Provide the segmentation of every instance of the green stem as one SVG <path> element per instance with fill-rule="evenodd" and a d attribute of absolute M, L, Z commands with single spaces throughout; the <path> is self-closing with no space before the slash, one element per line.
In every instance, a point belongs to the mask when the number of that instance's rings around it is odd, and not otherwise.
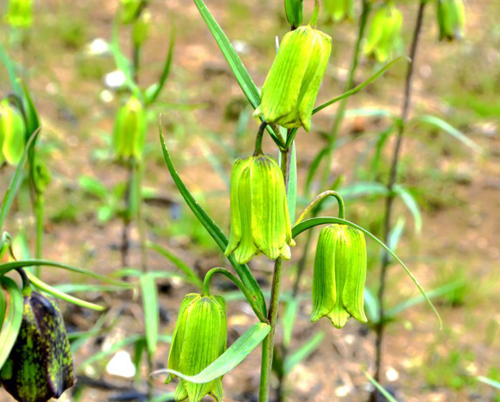
<path fill-rule="evenodd" d="M 246 299 L 250 305 L 252 309 L 260 321 L 264 323 L 268 323 L 268 320 L 265 316 L 261 311 L 259 306 L 256 300 L 248 291 L 244 284 L 233 274 L 229 270 L 222 268 L 214 268 L 209 270 L 205 276 L 203 283 L 202 292 L 204 296 L 210 296 L 210 282 L 213 275 L 217 274 L 221 274 L 225 276 L 234 283 L 237 284 L 236 285 L 244 295 Z"/>
<path fill-rule="evenodd" d="M 146 236 L 145 223 L 143 217 L 143 207 L 142 190 L 142 184 L 143 172 L 142 165 L 139 161 L 134 161 L 135 179 L 137 182 L 134 188 L 136 192 L 135 197 L 137 201 L 137 223 L 139 235 L 139 240 L 141 252 L 141 268 L 144 273 L 148 271 L 147 252 L 147 241 Z"/>
<path fill-rule="evenodd" d="M 309 25 L 313 27 L 314 28 L 316 27 L 319 14 L 320 4 L 319 0 L 315 0 L 314 9 L 313 14 L 309 23 Z"/>
<path fill-rule="evenodd" d="M 256 137 L 255 145 L 254 156 L 258 156 L 263 154 L 262 145 L 263 138 L 264 134 L 264 132 L 267 126 L 267 121 L 266 123 L 265 121 L 260 124 Z"/>
<path fill-rule="evenodd" d="M 44 196 L 40 193 L 36 193 L 35 197 L 36 197 L 35 203 L 36 225 L 36 250 L 35 255 L 37 259 L 42 259 L 44 230 L 43 228 L 44 224 Z M 41 275 L 41 268 L 36 266 L 36 275 L 39 279 Z"/>
<path fill-rule="evenodd" d="M 345 205 L 343 200 L 339 193 L 333 190 L 329 190 L 321 193 L 310 203 L 299 217 L 295 223 L 296 225 L 303 221 L 309 212 L 314 209 L 325 199 L 330 196 L 336 198 L 338 205 L 339 210 L 338 217 L 345 220 Z"/>
<path fill-rule="evenodd" d="M 281 286 L 283 261 L 282 258 L 278 258 L 275 264 L 270 303 L 268 318 L 271 330 L 267 337 L 263 340 L 262 347 L 261 374 L 259 394 L 259 402 L 268 402 L 270 390 L 270 380 L 271 376 L 274 347 L 274 338 L 278 315 L 280 290 Z"/>

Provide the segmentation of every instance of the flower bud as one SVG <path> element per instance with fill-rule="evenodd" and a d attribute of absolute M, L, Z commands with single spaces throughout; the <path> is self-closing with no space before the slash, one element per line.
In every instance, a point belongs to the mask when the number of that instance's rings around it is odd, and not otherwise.
<path fill-rule="evenodd" d="M 303 126 L 306 131 L 310 132 L 312 112 L 327 65 L 331 51 L 331 37 L 309 26 L 302 26 L 297 29 L 286 34 L 283 39 L 277 55 L 263 86 L 261 95 L 262 101 L 260 105 L 255 111 L 254 116 L 262 116 L 265 121 L 278 124 L 286 128 L 293 128 Z"/>
<path fill-rule="evenodd" d="M 231 231 L 228 246 L 224 254 L 228 255 L 233 252 L 237 262 L 241 264 L 246 263 L 255 256 L 262 253 L 272 260 L 282 257 L 288 260 L 291 256 L 290 247 L 295 244 L 291 235 L 291 227 L 287 203 L 286 192 L 281 169 L 271 157 L 263 155 L 237 159 L 232 170 L 230 195 L 231 211 Z"/>
<path fill-rule="evenodd" d="M 227 347 L 227 327 L 225 305 L 224 299 L 219 296 L 204 296 L 197 294 L 188 294 L 182 301 L 178 318 L 173 335 L 168 361 L 168 368 L 190 376 L 198 374 L 224 353 Z M 223 393 L 222 384 L 222 376 L 208 383 L 198 384 L 180 379 L 175 392 L 175 401 L 181 401 L 189 397 L 189 402 L 199 402 L 208 394 L 218 402 L 221 402 Z M 165 383 L 169 383 L 175 376 L 170 374 Z"/>
<path fill-rule="evenodd" d="M 5 160 L 12 165 L 17 165 L 23 154 L 25 146 L 25 135 L 26 127 L 23 117 L 17 108 L 13 106 L 5 99 L 0 104 L 0 161 Z"/>
<path fill-rule="evenodd" d="M 464 35 L 465 21 L 465 8 L 463 0 L 437 0 L 437 13 L 439 30 L 440 34 L 439 39 L 442 40 L 446 39 L 446 40 L 450 41 L 462 39 Z"/>
<path fill-rule="evenodd" d="M 328 317 L 335 327 L 342 328 L 351 316 L 362 322 L 367 322 L 364 310 L 363 296 L 366 278 L 367 263 L 366 256 L 366 246 L 363 232 L 345 225 L 334 224 L 323 229 L 320 234 L 316 252 L 313 279 L 313 289 L 312 293 L 313 309 L 310 321 L 315 322 L 324 316 Z"/>
<path fill-rule="evenodd" d="M 13 27 L 26 28 L 30 27 L 33 22 L 33 0 L 9 0 L 5 19 L 6 18 L 7 23 Z"/>
<path fill-rule="evenodd" d="M 285 7 L 286 17 L 288 22 L 290 26 L 294 29 L 301 25 L 303 18 L 303 0 L 285 0 Z"/>
<path fill-rule="evenodd" d="M 24 301 L 23 319 L 18 337 L 0 373 L 0 380 L 5 389 L 19 402 L 46 402 L 52 398 L 59 398 L 63 392 L 74 384 L 76 380 L 74 375 L 72 358 L 70 346 L 64 326 L 62 315 L 56 302 L 47 298 L 33 291 L 30 296 L 25 296 Z"/>
<path fill-rule="evenodd" d="M 133 42 L 136 47 L 141 47 L 148 38 L 151 26 L 151 13 L 145 9 L 141 14 L 134 22 L 132 33 Z"/>
<path fill-rule="evenodd" d="M 400 46 L 402 41 L 401 31 L 403 20 L 403 15 L 395 6 L 393 2 L 387 2 L 375 11 L 373 17 L 364 51 L 366 55 L 373 57 L 380 63 L 384 63 L 393 58 L 394 54 Z"/>
<path fill-rule="evenodd" d="M 121 0 L 121 24 L 129 24 L 133 22 L 138 16 L 142 5 L 142 0 Z"/>
<path fill-rule="evenodd" d="M 324 4 L 325 14 L 329 16 L 334 22 L 341 22 L 345 20 L 354 20 L 354 4 L 353 0 L 324 0 Z"/>
<path fill-rule="evenodd" d="M 126 159 L 132 157 L 139 159 L 141 158 L 144 145 L 146 128 L 146 114 L 142 103 L 135 97 L 131 97 L 129 100 L 119 111 L 115 122 L 113 140 L 113 147 L 116 156 L 121 159 Z"/>

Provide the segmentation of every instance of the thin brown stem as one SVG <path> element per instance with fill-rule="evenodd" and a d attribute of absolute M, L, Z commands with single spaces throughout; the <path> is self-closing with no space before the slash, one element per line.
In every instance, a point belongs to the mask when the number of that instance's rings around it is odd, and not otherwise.
<path fill-rule="evenodd" d="M 384 243 L 388 244 L 391 228 L 391 223 L 394 201 L 394 188 L 397 182 L 398 167 L 404 136 L 406 122 L 410 111 L 414 76 L 414 71 L 418 46 L 421 35 L 425 8 L 427 0 L 421 0 L 419 6 L 413 38 L 410 50 L 411 63 L 409 64 L 406 76 L 403 102 L 401 108 L 400 123 L 398 127 L 397 137 L 394 146 L 389 179 L 387 185 L 387 194 L 385 204 L 384 227 Z M 385 325 L 385 296 L 387 273 L 390 260 L 388 253 L 384 253 L 381 266 L 380 275 L 380 281 L 378 294 L 379 308 L 379 320 L 376 326 L 376 340 L 375 347 L 376 351 L 375 362 L 375 372 L 374 377 L 376 381 L 380 382 L 383 362 L 383 355 L 382 351 L 383 345 Z M 379 392 L 375 390 L 371 395 L 370 402 L 377 402 Z"/>

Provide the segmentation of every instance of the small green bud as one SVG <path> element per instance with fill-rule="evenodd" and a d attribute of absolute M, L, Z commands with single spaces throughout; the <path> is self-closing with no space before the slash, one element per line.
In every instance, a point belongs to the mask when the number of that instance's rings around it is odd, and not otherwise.
<path fill-rule="evenodd" d="M 26 128 L 24 120 L 19 110 L 10 104 L 6 98 L 0 104 L 0 161 L 5 160 L 12 165 L 17 165 L 23 154 L 25 146 L 25 134 Z"/>
<path fill-rule="evenodd" d="M 369 56 L 373 57 L 380 63 L 384 63 L 393 58 L 394 55 L 402 43 L 401 31 L 403 20 L 403 16 L 400 10 L 396 8 L 393 2 L 387 2 L 375 11 L 372 19 L 366 44 L 364 49 L 364 53 Z"/>
<path fill-rule="evenodd" d="M 141 10 L 142 4 L 142 0 L 121 0 L 120 4 L 121 6 L 120 15 L 122 24 L 129 24 L 133 22 L 138 16 Z"/>
<path fill-rule="evenodd" d="M 132 34 L 133 41 L 135 46 L 141 47 L 148 38 L 151 26 L 151 13 L 145 9 L 141 14 L 134 22 Z"/>
<path fill-rule="evenodd" d="M 285 0 L 285 9 L 287 20 L 292 29 L 296 29 L 297 27 L 301 25 L 303 18 L 303 0 Z"/>
<path fill-rule="evenodd" d="M 286 128 L 293 128 L 303 126 L 306 131 L 310 132 L 312 112 L 327 65 L 331 52 L 331 37 L 320 31 L 308 26 L 303 26 L 285 35 L 280 46 L 278 53 L 264 84 L 261 95 L 262 101 L 259 107 L 255 111 L 254 116 L 262 116 L 265 121 L 278 124 Z"/>
<path fill-rule="evenodd" d="M 329 16 L 334 22 L 341 22 L 345 20 L 354 20 L 354 0 L 324 0 L 324 4 L 325 14 Z"/>
<path fill-rule="evenodd" d="M 227 347 L 227 332 L 226 311 L 224 298 L 219 296 L 204 296 L 197 294 L 187 294 L 181 304 L 179 315 L 174 332 L 167 365 L 169 369 L 175 370 L 187 375 L 194 375 L 198 374 L 224 353 Z M 189 402 L 199 402 L 208 394 L 218 402 L 221 402 L 223 393 L 221 377 L 208 383 L 202 384 L 196 384 L 180 379 L 175 392 L 175 401 L 181 401 L 189 398 Z M 170 374 L 165 383 L 169 383 L 175 376 Z"/>
<path fill-rule="evenodd" d="M 113 138 L 113 146 L 115 154 L 119 159 L 126 159 L 132 157 L 139 159 L 141 158 L 145 140 L 146 128 L 146 115 L 145 110 L 141 102 L 135 97 L 131 97 L 128 101 L 119 111 L 115 122 Z"/>
<path fill-rule="evenodd" d="M 11 352 L 0 373 L 0 380 L 5 389 L 19 402 L 46 402 L 52 398 L 59 398 L 64 391 L 72 386 L 76 380 L 73 370 L 73 364 L 70 346 L 64 326 L 62 315 L 56 302 L 47 298 L 33 291 L 29 296 L 24 296 L 24 306 L 22 323 L 18 337 Z"/>
<path fill-rule="evenodd" d="M 8 5 L 7 12 L 5 17 L 8 24 L 12 26 L 12 27 L 27 28 L 31 26 L 33 22 L 33 0 L 9 0 Z"/>
<path fill-rule="evenodd" d="M 287 203 L 286 192 L 281 169 L 271 157 L 263 155 L 237 159 L 232 169 L 230 194 L 231 230 L 229 241 L 225 254 L 228 255 L 234 252 L 235 260 L 242 265 L 257 255 L 263 254 L 272 260 L 282 257 L 287 260 L 291 258 L 290 247 L 295 244 L 291 235 L 291 227 Z"/>
<path fill-rule="evenodd" d="M 439 31 L 439 39 L 442 40 L 446 39 L 447 41 L 459 40 L 464 37 L 465 21 L 465 6 L 463 0 L 437 0 L 437 12 Z"/>
<path fill-rule="evenodd" d="M 335 224 L 322 229 L 318 242 L 315 259 L 312 296 L 313 302 L 313 309 L 310 321 L 315 322 L 325 316 L 329 318 L 335 327 L 342 328 L 351 316 L 361 322 L 367 322 L 364 310 L 363 296 L 366 278 L 367 263 L 365 238 L 362 232 L 354 228 L 344 225 Z"/>

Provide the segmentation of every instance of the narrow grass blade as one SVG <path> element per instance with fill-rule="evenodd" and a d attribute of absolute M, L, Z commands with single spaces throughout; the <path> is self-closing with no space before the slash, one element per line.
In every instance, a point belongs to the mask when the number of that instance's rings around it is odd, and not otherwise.
<path fill-rule="evenodd" d="M 37 277 L 27 270 L 26 271 L 27 275 L 33 285 L 44 292 L 49 294 L 57 298 L 84 308 L 86 308 L 97 311 L 103 311 L 106 309 L 104 307 L 88 302 L 67 294 L 49 285 L 37 278 Z"/>
<path fill-rule="evenodd" d="M 293 330 L 297 314 L 299 305 L 299 298 L 292 298 L 288 300 L 286 305 L 285 312 L 283 319 L 283 342 L 284 346 L 288 348 L 291 342 Z"/>
<path fill-rule="evenodd" d="M 438 319 L 440 328 L 442 330 L 442 321 L 438 312 L 427 294 L 414 275 L 398 256 L 386 245 L 370 232 L 367 230 L 349 221 L 340 218 L 330 217 L 322 217 L 320 218 L 312 218 L 302 222 L 295 226 L 292 230 L 292 235 L 294 238 L 306 230 L 319 225 L 336 223 L 339 224 L 343 224 L 357 229 L 361 231 L 370 238 L 376 242 L 390 254 L 402 267 L 418 289 Z"/>
<path fill-rule="evenodd" d="M 0 369 L 1 369 L 9 355 L 12 348 L 17 338 L 21 326 L 23 310 L 23 299 L 21 291 L 17 285 L 12 279 L 2 276 L 0 279 L 0 291 L 4 292 L 4 296 L 6 301 L 6 309 L 4 319 L 0 331 Z"/>
<path fill-rule="evenodd" d="M 156 243 L 148 242 L 146 246 L 157 252 L 166 258 L 171 262 L 179 269 L 195 284 L 200 287 L 202 286 L 202 281 L 195 271 L 187 264 L 167 249 Z"/>
<path fill-rule="evenodd" d="M 25 165 L 28 154 L 37 137 L 39 133 L 39 130 L 32 135 L 27 144 L 13 176 L 10 184 L 5 194 L 1 205 L 0 206 L 0 232 L 2 231 L 7 215 L 14 199 L 20 182 L 22 177 L 22 173 Z"/>
<path fill-rule="evenodd" d="M 399 402 L 384 388 L 369 374 L 365 371 L 364 372 L 365 375 L 368 379 L 377 389 L 389 402 Z"/>
<path fill-rule="evenodd" d="M 482 153 L 482 148 L 463 133 L 445 121 L 435 116 L 431 115 L 422 115 L 414 118 L 422 122 L 431 124 L 439 128 L 459 141 L 474 151 L 478 153 Z"/>
<path fill-rule="evenodd" d="M 397 185 L 395 188 L 396 193 L 400 196 L 406 206 L 413 216 L 416 234 L 420 234 L 422 229 L 422 216 L 417 202 L 413 196 L 410 191 L 402 186 Z"/>
<path fill-rule="evenodd" d="M 314 335 L 308 340 L 299 348 L 295 351 L 286 359 L 284 367 L 286 374 L 289 374 L 297 364 L 308 358 L 320 345 L 324 338 L 325 334 L 323 332 L 319 332 Z"/>
<path fill-rule="evenodd" d="M 225 251 L 228 241 L 227 237 L 207 213 L 201 207 L 196 201 L 187 188 L 178 174 L 170 157 L 163 134 L 162 126 L 160 120 L 159 129 L 160 137 L 164 158 L 168 169 L 179 191 L 189 207 L 215 241 L 222 251 Z M 248 290 L 255 299 L 261 308 L 261 311 L 266 315 L 266 304 L 260 287 L 247 265 L 239 265 L 232 256 L 228 256 L 228 259 L 233 266 L 243 283 Z"/>
<path fill-rule="evenodd" d="M 267 324 L 261 323 L 257 323 L 249 329 L 239 338 L 217 359 L 200 373 L 196 375 L 192 376 L 185 375 L 177 371 L 168 369 L 155 372 L 152 374 L 159 374 L 166 373 L 173 374 L 187 381 L 195 383 L 207 383 L 216 379 L 224 375 L 233 369 L 243 361 L 263 340 L 269 334 L 271 327 Z"/>
<path fill-rule="evenodd" d="M 150 273 L 145 273 L 140 278 L 144 315 L 144 323 L 146 335 L 146 340 L 148 351 L 150 356 L 153 356 L 156 350 L 157 345 L 159 322 L 159 311 L 157 291 L 155 279 Z"/>
<path fill-rule="evenodd" d="M 499 390 L 500 390 L 500 382 L 493 380 L 493 379 L 482 376 L 477 376 L 476 379 Z"/>

